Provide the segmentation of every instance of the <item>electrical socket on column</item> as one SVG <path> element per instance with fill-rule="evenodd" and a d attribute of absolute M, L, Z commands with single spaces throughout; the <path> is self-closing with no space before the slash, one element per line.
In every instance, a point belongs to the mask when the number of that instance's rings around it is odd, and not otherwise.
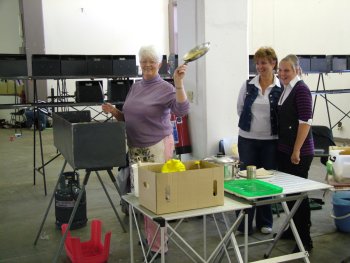
<path fill-rule="evenodd" d="M 337 124 L 337 126 L 338 130 L 342 130 L 343 129 L 343 125 L 342 122 L 339 121 Z"/>
<path fill-rule="evenodd" d="M 190 90 L 186 91 L 188 101 L 191 103 L 193 103 L 194 96 L 194 92 L 192 91 L 188 91 Z"/>

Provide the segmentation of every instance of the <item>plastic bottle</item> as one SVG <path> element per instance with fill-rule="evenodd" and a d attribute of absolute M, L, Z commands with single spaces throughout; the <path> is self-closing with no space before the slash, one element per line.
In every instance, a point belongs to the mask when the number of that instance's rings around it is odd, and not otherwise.
<path fill-rule="evenodd" d="M 225 163 L 224 166 L 224 180 L 231 180 L 232 178 L 232 165 L 230 164 Z"/>
<path fill-rule="evenodd" d="M 200 161 L 195 161 L 195 164 L 194 162 L 196 169 L 201 169 L 200 165 Z"/>
<path fill-rule="evenodd" d="M 330 160 L 329 159 L 326 163 L 327 174 L 332 176 L 334 175 L 333 166 L 333 162 Z"/>

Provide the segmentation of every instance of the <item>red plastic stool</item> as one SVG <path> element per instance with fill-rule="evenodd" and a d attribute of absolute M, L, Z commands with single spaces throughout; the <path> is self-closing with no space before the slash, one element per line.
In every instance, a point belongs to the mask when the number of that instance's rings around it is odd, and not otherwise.
<path fill-rule="evenodd" d="M 65 241 L 65 249 L 67 255 L 73 263 L 102 263 L 108 261 L 110 245 L 111 231 L 107 232 L 105 236 L 104 244 L 101 243 L 101 227 L 102 223 L 100 220 L 94 219 L 91 224 L 91 240 L 84 242 L 80 242 L 80 238 L 71 236 L 70 231 L 68 231 L 66 240 Z M 69 224 L 62 224 L 61 230 L 63 235 L 64 234 Z"/>

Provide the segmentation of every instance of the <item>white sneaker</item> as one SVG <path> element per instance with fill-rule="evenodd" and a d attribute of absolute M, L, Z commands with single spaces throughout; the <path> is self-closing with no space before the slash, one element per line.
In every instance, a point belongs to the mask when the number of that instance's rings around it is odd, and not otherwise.
<path fill-rule="evenodd" d="M 266 234 L 271 234 L 272 232 L 272 228 L 270 227 L 265 227 L 267 226 L 263 227 L 260 229 L 261 233 Z"/>

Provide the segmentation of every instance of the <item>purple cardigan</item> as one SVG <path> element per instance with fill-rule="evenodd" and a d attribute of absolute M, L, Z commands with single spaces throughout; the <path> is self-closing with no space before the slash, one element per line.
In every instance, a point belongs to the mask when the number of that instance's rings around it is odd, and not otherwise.
<path fill-rule="evenodd" d="M 123 108 L 124 118 L 125 120 L 128 145 L 132 147 L 146 147 L 151 146 L 157 143 L 167 136 L 172 134 L 172 125 L 170 121 L 170 114 L 171 112 L 178 116 L 186 115 L 189 111 L 189 104 L 188 100 L 182 103 L 176 102 L 175 88 L 169 83 L 164 80 L 159 75 L 151 80 L 144 80 L 138 81 L 133 84 L 128 94 Z"/>

